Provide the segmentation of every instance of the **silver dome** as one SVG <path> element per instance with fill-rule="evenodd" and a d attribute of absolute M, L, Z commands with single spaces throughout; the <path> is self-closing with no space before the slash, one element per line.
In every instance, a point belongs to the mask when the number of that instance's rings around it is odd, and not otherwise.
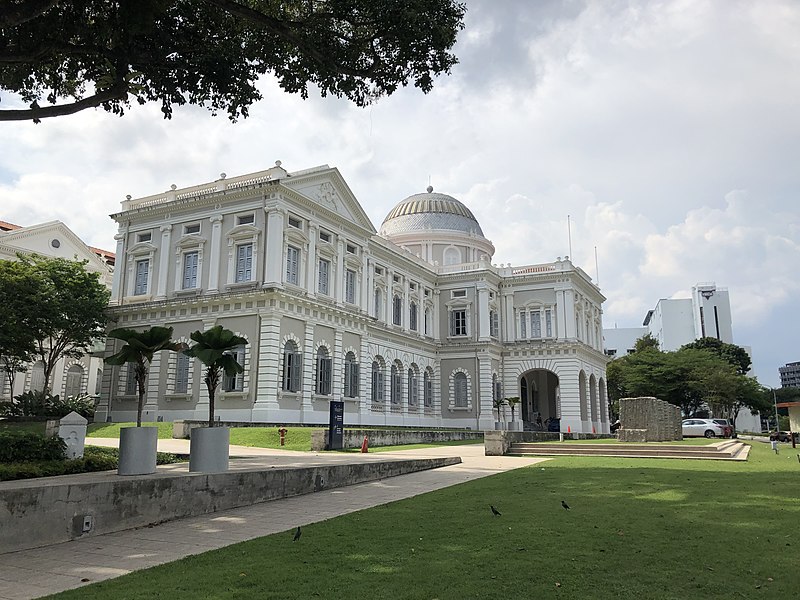
<path fill-rule="evenodd" d="M 413 195 L 398 203 L 387 216 L 381 225 L 380 234 L 387 237 L 394 235 L 431 230 L 441 230 L 456 231 L 484 237 L 481 227 L 470 210 L 462 203 L 449 195 L 433 192 L 430 186 L 427 192 Z"/>

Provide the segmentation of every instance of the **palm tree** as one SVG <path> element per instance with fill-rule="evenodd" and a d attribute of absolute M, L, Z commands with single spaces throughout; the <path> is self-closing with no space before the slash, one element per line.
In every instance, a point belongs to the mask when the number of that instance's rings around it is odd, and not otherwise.
<path fill-rule="evenodd" d="M 122 365 L 128 363 L 134 363 L 133 372 L 137 385 L 138 395 L 137 418 L 137 427 L 141 427 L 141 418 L 144 404 L 145 384 L 147 378 L 148 366 L 152 361 L 155 353 L 164 350 L 179 352 L 186 348 L 186 344 L 172 341 L 173 327 L 166 327 L 155 326 L 142 331 L 123 328 L 115 329 L 108 333 L 108 337 L 124 341 L 126 343 L 119 352 L 104 359 L 105 363 L 112 365 Z"/>
<path fill-rule="evenodd" d="M 497 412 L 497 418 L 498 422 L 502 420 L 501 413 L 502 409 L 506 404 L 506 399 L 497 397 L 493 399 L 493 407 Z"/>
<path fill-rule="evenodd" d="M 240 346 L 247 344 L 247 339 L 217 325 L 204 332 L 198 330 L 191 334 L 191 338 L 196 344 L 182 352 L 186 355 L 200 360 L 206 367 L 204 380 L 208 389 L 209 399 L 209 427 L 213 427 L 215 423 L 214 418 L 215 393 L 223 374 L 230 377 L 240 374 L 244 371 L 243 367 L 230 352 Z"/>
<path fill-rule="evenodd" d="M 504 399 L 505 400 L 510 409 L 511 413 L 511 418 L 512 422 L 514 421 L 515 409 L 516 405 L 521 401 L 519 397 L 509 397 Z"/>

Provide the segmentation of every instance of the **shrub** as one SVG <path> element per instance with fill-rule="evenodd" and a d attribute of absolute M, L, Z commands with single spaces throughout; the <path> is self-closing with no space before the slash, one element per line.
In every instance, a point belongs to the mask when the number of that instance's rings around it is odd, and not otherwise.
<path fill-rule="evenodd" d="M 7 463 L 29 461 L 63 460 L 65 456 L 66 443 L 60 438 L 47 438 L 39 434 L 23 431 L 6 430 L 0 432 L 0 463 Z"/>
<path fill-rule="evenodd" d="M 95 411 L 95 402 L 94 398 L 86 394 L 74 397 L 70 396 L 63 400 L 56 396 L 51 399 L 50 410 L 49 414 L 57 418 L 61 418 L 74 411 L 88 420 L 93 420 Z"/>

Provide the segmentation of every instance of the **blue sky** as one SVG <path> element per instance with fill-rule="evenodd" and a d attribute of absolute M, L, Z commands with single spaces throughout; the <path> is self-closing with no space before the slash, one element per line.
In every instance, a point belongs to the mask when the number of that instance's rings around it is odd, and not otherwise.
<path fill-rule="evenodd" d="M 795 2 L 718 0 L 505 2 L 469 1 L 466 25 L 455 50 L 461 62 L 426 95 L 407 88 L 362 110 L 338 99 L 313 97 L 306 101 L 283 93 L 268 76 L 260 84 L 265 99 L 250 109 L 251 117 L 234 124 L 199 107 L 178 108 L 172 121 L 163 120 L 157 106 L 133 106 L 122 119 L 98 110 L 41 122 L 0 124 L 0 219 L 24 225 L 60 218 L 91 245 L 114 250 L 114 224 L 108 217 L 128 193 L 135 197 L 216 179 L 222 171 L 232 176 L 266 168 L 279 159 L 290 172 L 325 163 L 339 168 L 377 228 L 395 203 L 429 185 L 468 204 L 497 248 L 494 262 L 518 265 L 545 262 L 568 253 L 567 214 L 571 222 L 573 260 L 594 278 L 596 247 L 600 286 L 608 299 L 604 306 L 604 326 L 637 327 L 659 298 L 685 297 L 695 283 L 712 281 L 730 291 L 735 343 L 752 347 L 755 370 L 762 384 L 778 385 L 778 366 L 800 359 L 799 280 L 795 270 L 800 261 L 800 211 L 796 208 L 800 182 L 797 142 L 800 138 L 800 4 Z M 2 93 L 3 106 L 12 107 L 16 99 Z"/>

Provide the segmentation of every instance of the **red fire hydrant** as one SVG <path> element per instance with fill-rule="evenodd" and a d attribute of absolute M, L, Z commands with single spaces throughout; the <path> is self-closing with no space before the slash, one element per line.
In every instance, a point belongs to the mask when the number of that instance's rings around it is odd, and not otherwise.
<path fill-rule="evenodd" d="M 280 446 L 284 446 L 285 442 L 285 435 L 287 431 L 286 427 L 281 427 L 280 429 L 279 427 Z"/>

